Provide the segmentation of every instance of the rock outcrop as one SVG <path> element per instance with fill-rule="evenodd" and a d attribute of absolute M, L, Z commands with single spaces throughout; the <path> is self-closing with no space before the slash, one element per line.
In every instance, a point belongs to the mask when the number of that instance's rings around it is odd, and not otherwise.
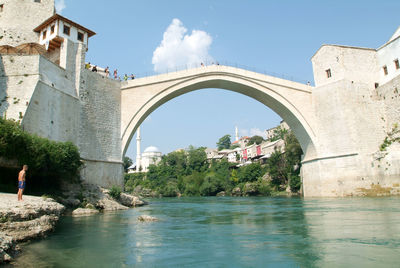
<path fill-rule="evenodd" d="M 92 205 L 88 208 L 94 208 L 102 211 L 106 211 L 125 210 L 131 207 L 146 205 L 147 203 L 136 196 L 130 195 L 125 193 L 121 193 L 120 197 L 116 200 L 109 195 L 109 190 L 93 184 L 82 183 L 82 184 L 63 185 L 64 193 L 63 191 L 64 198 L 60 198 L 60 202 L 69 207 L 76 208 L 82 206 Z"/>
<path fill-rule="evenodd" d="M 12 259 L 12 255 L 13 255 L 17 252 L 17 248 L 16 243 L 13 239 L 13 238 L 7 235 L 0 232 L 0 264 L 6 262 L 10 262 Z"/>
<path fill-rule="evenodd" d="M 99 213 L 99 211 L 95 209 L 89 208 L 79 208 L 75 209 L 72 213 L 72 216 L 76 217 L 79 216 L 85 216 L 97 214 Z"/>
<path fill-rule="evenodd" d="M 49 232 L 53 230 L 56 223 L 65 209 L 65 207 L 50 198 L 23 195 L 23 201 L 17 201 L 17 194 L 8 194 L 0 193 L 0 263 L 9 261 L 15 249 L 15 243 L 29 240 L 44 236 Z"/>
<path fill-rule="evenodd" d="M 159 219 L 148 215 L 142 215 L 138 217 L 138 220 L 142 222 L 152 222 L 159 221 Z"/>
<path fill-rule="evenodd" d="M 216 196 L 218 197 L 222 197 L 226 196 L 226 192 L 224 191 L 220 191 L 222 192 L 218 192 Z"/>
<path fill-rule="evenodd" d="M 231 195 L 234 196 L 241 196 L 242 194 L 240 187 L 234 187 L 236 188 L 232 189 L 232 191 Z"/>
<path fill-rule="evenodd" d="M 130 207 L 142 206 L 147 204 L 148 203 L 144 201 L 139 199 L 139 197 L 131 195 L 125 193 L 121 193 L 119 200 L 122 205 Z"/>

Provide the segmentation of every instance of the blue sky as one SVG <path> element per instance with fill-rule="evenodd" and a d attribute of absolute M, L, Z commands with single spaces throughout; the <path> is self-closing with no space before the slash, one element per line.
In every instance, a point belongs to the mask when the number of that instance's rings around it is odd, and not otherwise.
<path fill-rule="evenodd" d="M 278 1 L 246 0 L 204 0 L 200 1 L 182 0 L 157 1 L 153 0 L 140 1 L 130 0 L 107 1 L 103 0 L 64 0 L 65 6 L 61 14 L 98 33 L 90 39 L 87 60 L 100 66 L 110 66 L 111 70 L 118 68 L 120 74 L 129 73 L 140 75 L 155 70 L 152 62 L 154 50 L 159 47 L 165 32 L 175 18 L 180 20 L 181 26 L 187 29 L 186 36 L 193 36 L 192 30 L 202 31 L 212 42 L 203 46 L 212 58 L 221 62 L 227 61 L 253 67 L 258 69 L 294 77 L 300 80 L 313 82 L 312 66 L 309 60 L 322 44 L 338 44 L 377 48 L 387 41 L 400 24 L 399 14 L 400 4 L 398 0 L 364 1 L 296 1 L 282 0 Z M 181 96 L 168 102 L 152 113 L 142 125 L 142 148 L 152 145 L 157 146 L 164 154 L 189 145 L 214 147 L 217 140 L 225 134 L 234 135 L 234 126 L 238 126 L 242 135 L 250 135 L 277 125 L 281 118 L 267 107 L 248 97 L 233 92 L 215 89 L 204 89 Z M 134 159 L 136 154 L 135 142 L 133 141 L 126 154 Z M 177 58 L 177 63 L 185 59 Z"/>

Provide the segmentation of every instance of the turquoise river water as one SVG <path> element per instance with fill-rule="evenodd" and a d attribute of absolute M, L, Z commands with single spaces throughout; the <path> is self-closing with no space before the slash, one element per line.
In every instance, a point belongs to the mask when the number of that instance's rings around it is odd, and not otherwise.
<path fill-rule="evenodd" d="M 15 267 L 400 267 L 400 198 L 328 198 L 312 199 L 294 198 L 201 197 L 197 198 L 167 198 L 150 200 L 150 205 L 144 207 L 93 216 L 74 218 L 67 216 L 60 221 L 55 232 L 45 239 L 24 245 L 22 254 L 15 263 Z M 137 216 L 146 214 L 159 218 L 158 222 L 138 223 Z"/>

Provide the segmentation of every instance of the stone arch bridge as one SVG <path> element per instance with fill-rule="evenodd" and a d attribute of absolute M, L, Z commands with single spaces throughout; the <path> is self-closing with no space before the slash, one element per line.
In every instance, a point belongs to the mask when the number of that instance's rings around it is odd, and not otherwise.
<path fill-rule="evenodd" d="M 315 87 L 238 68 L 219 65 L 214 65 L 125 81 L 116 81 L 82 68 L 84 64 L 76 63 L 77 68 L 63 69 L 40 55 L 1 55 L 0 60 L 0 92 L 0 98 L 6 101 L 0 108 L 0 114 L 17 120 L 22 118 L 22 124 L 25 130 L 53 140 L 74 142 L 78 147 L 85 165 L 81 173 L 83 180 L 108 187 L 123 182 L 122 160 L 132 137 L 138 127 L 150 113 L 168 101 L 185 93 L 206 88 L 217 88 L 237 92 L 257 100 L 273 110 L 286 121 L 298 139 L 304 152 L 301 171 L 304 196 L 333 196 L 364 195 L 376 190 L 385 194 L 392 193 L 397 186 L 400 190 L 400 148 L 395 144 L 382 153 L 379 149 L 383 141 L 399 118 L 397 91 L 393 88 L 400 88 L 400 76 L 377 88 L 362 81 L 352 80 L 345 77 L 318 83 Z M 24 61 L 23 69 L 18 63 Z"/>
<path fill-rule="evenodd" d="M 380 102 L 366 101 L 362 94 L 366 95 L 369 89 L 345 80 L 335 84 L 317 88 L 311 86 L 237 68 L 219 65 L 208 66 L 153 76 L 122 82 L 121 87 L 121 150 L 125 153 L 132 137 L 138 127 L 150 113 L 168 101 L 183 94 L 196 90 L 207 88 L 216 88 L 234 91 L 245 95 L 257 100 L 273 110 L 286 121 L 298 139 L 304 152 L 301 173 L 303 184 L 303 192 L 305 196 L 332 196 L 363 195 L 366 188 L 379 183 L 380 178 L 385 177 L 388 183 L 392 183 L 393 174 L 382 174 L 382 170 L 376 168 L 374 153 L 379 150 L 379 146 L 385 136 L 376 129 L 382 123 L 374 109 L 380 109 Z"/>

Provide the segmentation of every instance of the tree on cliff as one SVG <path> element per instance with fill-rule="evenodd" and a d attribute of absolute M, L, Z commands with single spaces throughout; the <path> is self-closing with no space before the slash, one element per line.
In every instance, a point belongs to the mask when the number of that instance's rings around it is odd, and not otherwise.
<path fill-rule="evenodd" d="M 217 143 L 218 150 L 229 149 L 231 146 L 231 137 L 230 135 L 226 135 L 222 137 L 221 137 Z"/>

